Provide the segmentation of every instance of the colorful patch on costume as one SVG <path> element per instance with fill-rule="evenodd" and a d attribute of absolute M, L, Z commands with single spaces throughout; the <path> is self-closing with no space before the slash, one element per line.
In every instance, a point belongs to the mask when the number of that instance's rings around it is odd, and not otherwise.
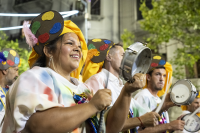
<path fill-rule="evenodd" d="M 160 60 L 159 63 L 159 65 L 165 65 L 166 64 L 165 60 Z"/>
<path fill-rule="evenodd" d="M 54 12 L 50 11 L 47 12 L 42 15 L 42 19 L 43 21 L 48 20 L 52 20 L 54 17 Z"/>
<path fill-rule="evenodd" d="M 157 59 L 160 60 L 161 58 L 161 56 L 154 56 L 153 59 Z"/>
<path fill-rule="evenodd" d="M 50 31 L 50 34 L 54 34 L 61 30 L 62 26 L 61 23 L 57 22 L 58 23 L 55 23 Z"/>
<path fill-rule="evenodd" d="M 13 66 L 15 63 L 13 61 L 9 60 L 7 60 L 7 64 L 11 66 Z"/>
<path fill-rule="evenodd" d="M 2 52 L 0 52 L 0 62 L 6 61 L 7 60 Z"/>
<path fill-rule="evenodd" d="M 38 37 L 38 39 L 40 43 L 45 43 L 49 38 L 49 34 L 47 33 L 45 33 L 41 35 Z"/>
<path fill-rule="evenodd" d="M 16 52 L 14 50 L 10 50 L 10 54 L 14 56 L 16 56 Z"/>
<path fill-rule="evenodd" d="M 7 59 L 9 52 L 8 51 L 4 51 L 3 54 Z"/>
<path fill-rule="evenodd" d="M 108 40 L 104 40 L 104 43 L 109 44 L 112 42 Z"/>
<path fill-rule="evenodd" d="M 96 42 L 101 42 L 101 39 L 94 39 L 91 41 Z"/>
<path fill-rule="evenodd" d="M 151 63 L 151 67 L 157 67 L 159 65 L 156 63 Z"/>
<path fill-rule="evenodd" d="M 96 49 L 96 48 L 93 44 L 89 44 L 88 49 L 88 50 L 92 49 Z"/>
<path fill-rule="evenodd" d="M 102 51 L 106 50 L 109 46 L 108 44 L 105 44 L 99 47 L 101 48 L 98 48 Z"/>
<path fill-rule="evenodd" d="M 20 61 L 18 57 L 15 57 L 15 64 L 19 64 Z"/>
<path fill-rule="evenodd" d="M 39 21 L 35 21 L 32 25 L 31 30 L 33 34 L 36 34 L 37 30 L 39 29 L 41 25 Z"/>
<path fill-rule="evenodd" d="M 1 63 L 4 65 L 6 65 L 6 61 L 5 61 Z"/>
<path fill-rule="evenodd" d="M 18 66 L 19 68 L 21 65 L 22 60 L 20 59 Z"/>

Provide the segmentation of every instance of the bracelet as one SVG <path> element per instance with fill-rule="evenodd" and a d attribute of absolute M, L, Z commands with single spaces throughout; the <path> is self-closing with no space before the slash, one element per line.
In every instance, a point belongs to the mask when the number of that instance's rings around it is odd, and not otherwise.
<path fill-rule="evenodd" d="M 141 123 L 141 126 L 142 128 L 145 127 L 142 122 L 140 118 L 139 117 L 135 117 L 138 118 Z"/>

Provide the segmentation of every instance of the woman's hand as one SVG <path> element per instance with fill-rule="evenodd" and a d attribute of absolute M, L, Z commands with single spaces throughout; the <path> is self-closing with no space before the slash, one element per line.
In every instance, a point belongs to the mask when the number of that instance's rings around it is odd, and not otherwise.
<path fill-rule="evenodd" d="M 153 127 L 157 125 L 158 125 L 158 120 L 160 119 L 160 115 L 155 112 L 149 112 L 141 116 L 140 117 L 140 118 L 142 122 L 145 127 Z"/>
<path fill-rule="evenodd" d="M 91 104 L 96 108 L 98 112 L 104 109 L 111 104 L 112 100 L 111 94 L 111 90 L 107 89 L 100 89 L 102 90 L 98 90 L 92 98 L 89 103 L 90 104 Z"/>
<path fill-rule="evenodd" d="M 130 83 L 132 82 L 126 82 L 125 85 L 125 90 L 127 93 L 131 93 L 135 91 L 144 87 L 146 83 L 146 75 L 144 74 L 138 73 L 134 75 L 132 79 L 133 79 L 134 82 Z"/>

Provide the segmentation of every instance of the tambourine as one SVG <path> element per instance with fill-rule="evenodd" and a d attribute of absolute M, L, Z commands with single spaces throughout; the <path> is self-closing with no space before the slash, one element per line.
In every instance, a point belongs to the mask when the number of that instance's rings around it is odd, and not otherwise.
<path fill-rule="evenodd" d="M 173 86 L 170 93 L 170 97 L 173 103 L 175 103 L 177 105 L 187 105 L 191 104 L 194 100 L 196 96 L 197 90 L 196 92 L 196 87 L 187 79 L 184 79 L 177 81 Z"/>
<path fill-rule="evenodd" d="M 152 54 L 150 49 L 142 44 L 143 43 L 137 42 L 129 46 L 125 52 L 125 53 L 122 60 L 120 68 L 120 76 L 122 76 L 126 81 L 133 82 L 132 79 L 133 76 L 137 73 L 143 73 L 143 74 L 147 73 L 148 70 L 150 66 L 152 57 Z"/>
<path fill-rule="evenodd" d="M 200 130 L 200 119 L 196 114 L 191 116 L 191 112 L 190 114 L 188 114 L 182 117 L 182 120 L 185 121 L 184 129 L 189 132 L 196 132 Z"/>

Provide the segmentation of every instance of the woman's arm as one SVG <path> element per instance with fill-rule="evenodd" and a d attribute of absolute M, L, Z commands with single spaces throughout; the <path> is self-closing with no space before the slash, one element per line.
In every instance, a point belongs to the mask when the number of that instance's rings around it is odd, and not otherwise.
<path fill-rule="evenodd" d="M 111 103 L 111 91 L 107 89 L 102 89 L 104 90 L 99 90 L 94 96 L 89 103 L 80 104 L 72 107 L 57 107 L 53 108 L 43 111 L 39 111 L 31 116 L 26 124 L 25 129 L 32 133 L 64 133 L 72 131 L 76 128 L 77 128 L 86 120 L 93 115 L 99 111 L 103 109 Z"/>

